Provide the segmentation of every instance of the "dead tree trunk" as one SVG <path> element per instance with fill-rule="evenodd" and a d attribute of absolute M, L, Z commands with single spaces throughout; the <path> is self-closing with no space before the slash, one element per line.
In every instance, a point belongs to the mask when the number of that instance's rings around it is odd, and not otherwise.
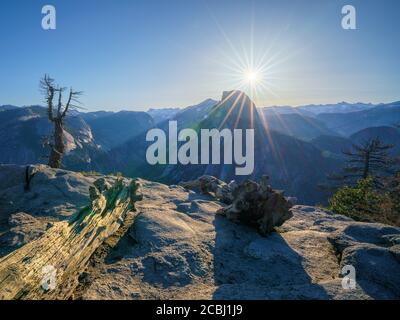
<path fill-rule="evenodd" d="M 135 211 L 134 202 L 142 199 L 137 193 L 139 185 L 135 180 L 129 184 L 121 178 L 111 187 L 102 187 L 95 181 L 96 188 L 92 186 L 90 192 L 92 201 L 91 205 L 83 209 L 70 221 L 57 222 L 42 236 L 0 259 L 0 300 L 21 299 L 37 300 L 50 299 L 68 299 L 78 284 L 78 275 L 84 271 L 91 256 L 100 245 L 120 228 L 123 221 L 129 213 Z"/>
<path fill-rule="evenodd" d="M 64 153 L 65 148 L 64 143 L 64 138 L 63 119 L 58 119 L 58 118 L 54 120 L 54 144 L 51 149 L 50 153 L 49 162 L 49 166 L 53 168 L 60 168 L 62 163 L 62 157 Z"/>
<path fill-rule="evenodd" d="M 81 92 L 73 91 L 71 87 L 65 106 L 62 100 L 62 95 L 65 90 L 66 89 L 55 85 L 54 80 L 46 75 L 41 81 L 41 87 L 46 99 L 48 111 L 48 120 L 54 124 L 53 141 L 50 145 L 51 149 L 49 159 L 49 166 L 53 168 L 60 168 L 62 164 L 62 158 L 65 150 L 64 141 L 64 121 L 67 114 L 71 107 L 78 107 L 72 104 L 73 102 L 80 103 L 77 99 Z M 57 110 L 54 110 L 54 99 L 56 95 L 58 95 Z"/>

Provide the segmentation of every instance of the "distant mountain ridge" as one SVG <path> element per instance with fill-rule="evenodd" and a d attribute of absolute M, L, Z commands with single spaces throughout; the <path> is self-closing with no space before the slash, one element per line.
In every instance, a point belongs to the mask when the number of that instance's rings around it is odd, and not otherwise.
<path fill-rule="evenodd" d="M 377 106 L 371 103 L 363 103 L 359 102 L 355 103 L 348 103 L 343 101 L 336 104 L 324 104 L 316 105 L 312 104 L 310 105 L 306 105 L 298 107 L 301 110 L 310 112 L 316 115 L 323 113 L 347 113 L 351 112 L 362 111 L 370 109 Z"/>
<path fill-rule="evenodd" d="M 111 148 L 121 144 L 138 134 L 154 126 L 153 120 L 146 112 L 104 112 L 82 113 L 74 110 L 66 119 L 64 138 L 66 146 L 66 152 L 63 163 L 65 167 L 77 170 L 90 170 L 92 166 L 92 161 Z M 0 112 L 0 163 L 30 164 L 35 163 L 48 163 L 49 147 L 45 145 L 45 140 L 51 139 L 53 128 L 47 117 L 47 108 L 40 106 L 8 108 Z"/>
<path fill-rule="evenodd" d="M 155 123 L 152 117 L 146 112 L 130 111 L 119 111 L 121 112 L 103 114 L 92 117 L 90 113 L 80 115 L 88 124 L 90 126 L 97 143 L 102 146 L 103 150 L 108 150 L 122 144 L 141 133 L 146 131 L 155 126 Z"/>
<path fill-rule="evenodd" d="M 313 105 L 298 107 L 282 106 L 284 107 L 268 107 L 260 108 L 271 124 L 271 128 L 288 135 L 292 135 L 304 140 L 308 141 L 322 135 L 336 135 L 344 137 L 349 137 L 353 134 L 359 131 L 370 127 L 383 126 L 392 126 L 400 123 L 400 102 L 394 102 L 392 103 L 375 105 L 362 103 L 352 104 L 342 103 L 330 105 Z"/>
<path fill-rule="evenodd" d="M 40 106 L 14 108 L 0 112 L 0 163 L 14 163 L 18 164 L 47 163 L 47 156 L 49 152 L 49 148 L 45 146 L 45 140 L 52 135 L 53 128 L 47 118 L 47 109 Z M 99 153 L 99 147 L 94 141 L 92 131 L 82 118 L 71 116 L 66 119 L 64 137 L 66 148 L 66 153 L 64 163 L 67 167 L 77 165 L 83 167 L 89 165 L 94 154 Z"/>
<path fill-rule="evenodd" d="M 318 120 L 313 117 L 304 115 L 299 113 L 295 113 L 273 114 L 269 111 L 262 109 L 265 121 L 269 128 L 285 134 L 305 141 L 309 141 L 320 136 L 325 135 L 337 136 L 339 134 L 334 131 L 328 128 L 323 121 Z"/>
<path fill-rule="evenodd" d="M 349 138 L 355 143 L 362 143 L 370 139 L 378 138 L 386 144 L 394 146 L 390 151 L 391 154 L 395 156 L 400 156 L 400 130 L 399 128 L 384 126 L 379 127 L 372 127 L 364 129 L 354 134 Z"/>
<path fill-rule="evenodd" d="M 346 114 L 336 113 L 328 114 L 330 113 L 323 113 L 316 116 L 317 119 L 325 123 L 328 128 L 343 136 L 349 136 L 359 131 L 370 127 L 385 126 L 392 126 L 400 123 L 400 102 L 393 102 L 395 103 L 381 104 L 367 110 L 354 112 L 350 112 Z"/>
<path fill-rule="evenodd" d="M 118 112 L 99 111 L 86 113 L 75 111 L 67 118 L 65 140 L 67 152 L 63 163 L 65 168 L 86 171 L 94 170 L 106 173 L 121 172 L 128 176 L 137 176 L 168 183 L 175 183 L 196 178 L 204 174 L 214 175 L 228 182 L 232 179 L 258 178 L 262 174 L 269 175 L 273 184 L 278 188 L 286 191 L 287 195 L 297 197 L 300 202 L 308 204 L 322 203 L 326 202 L 326 196 L 316 186 L 325 179 L 327 174 L 338 171 L 343 165 L 344 157 L 341 151 L 364 139 L 379 136 L 385 143 L 394 144 L 393 154 L 400 155 L 398 130 L 393 125 L 400 123 L 400 102 L 396 102 L 374 106 L 367 104 L 344 108 L 336 105 L 340 113 L 318 113 L 324 106 L 310 106 L 306 108 L 281 107 L 259 108 L 241 91 L 225 91 L 220 102 L 209 98 L 198 104 L 177 110 L 173 108 L 158 112 L 165 113 L 165 118 L 156 120 L 147 112 L 124 111 Z M 255 137 L 255 169 L 253 175 L 240 177 L 234 176 L 234 166 L 225 165 L 163 165 L 151 166 L 146 161 L 146 151 L 151 142 L 146 142 L 146 132 L 152 128 L 160 128 L 168 132 L 168 120 L 177 121 L 179 129 L 190 128 L 197 130 L 204 128 L 254 128 L 256 132 Z M 45 108 L 40 106 L 20 107 L 7 105 L 0 107 L 0 163 L 30 164 L 47 162 L 48 149 L 42 145 L 43 137 L 52 135 L 52 127 L 47 118 Z M 353 110 L 361 107 L 361 112 Z M 332 110 L 333 105 L 326 110 Z"/>
<path fill-rule="evenodd" d="M 255 132 L 255 166 L 253 174 L 249 176 L 238 176 L 234 174 L 235 165 L 215 165 L 211 164 L 205 165 L 167 165 L 161 172 L 162 181 L 174 183 L 181 181 L 194 179 L 203 174 L 213 175 L 226 181 L 235 180 L 239 181 L 245 179 L 251 178 L 255 179 L 265 174 L 269 176 L 273 185 L 280 189 L 285 190 L 287 195 L 296 196 L 301 203 L 323 202 L 323 196 L 317 187 L 317 183 L 325 179 L 326 174 L 337 166 L 336 160 L 324 157 L 320 150 L 311 144 L 270 129 L 263 115 L 247 95 L 240 91 L 223 92 L 221 101 L 208 110 L 208 114 L 195 125 L 193 129 L 210 129 L 215 128 L 244 129 L 253 128 Z M 316 165 L 320 170 L 315 170 Z"/>
<path fill-rule="evenodd" d="M 177 108 L 162 108 L 158 109 L 154 108 L 150 108 L 147 112 L 154 120 L 155 123 L 159 123 L 163 121 L 171 119 L 173 117 L 183 109 Z"/>
<path fill-rule="evenodd" d="M 17 106 L 11 105 L 1 105 L 0 108 L 0 112 L 3 111 L 12 110 L 18 108 Z"/>
<path fill-rule="evenodd" d="M 298 113 L 310 116 L 314 115 L 315 116 L 319 114 L 326 113 L 346 113 L 367 110 L 377 106 L 376 104 L 359 102 L 355 103 L 349 103 L 345 101 L 334 104 L 316 104 L 304 105 L 295 107 L 291 106 L 280 106 L 262 107 L 266 113 L 270 110 L 278 114 Z"/>

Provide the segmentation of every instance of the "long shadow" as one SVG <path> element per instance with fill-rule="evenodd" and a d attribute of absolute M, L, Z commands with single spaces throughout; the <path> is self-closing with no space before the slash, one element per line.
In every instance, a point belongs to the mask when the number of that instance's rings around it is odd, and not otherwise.
<path fill-rule="evenodd" d="M 245 226 L 235 224 L 223 217 L 216 215 L 214 222 L 216 234 L 214 251 L 214 272 L 216 289 L 213 295 L 213 299 L 254 299 L 258 300 L 265 299 L 331 299 L 324 288 L 312 282 L 310 277 L 302 265 L 302 257 L 290 247 L 282 236 L 277 233 L 273 233 L 267 237 L 260 236 L 255 230 Z"/>
<path fill-rule="evenodd" d="M 125 258 L 134 260 L 143 256 L 140 265 L 133 264 L 130 266 L 133 276 L 137 276 L 144 282 L 160 289 L 166 290 L 171 287 L 184 287 L 192 283 L 192 274 L 199 278 L 211 274 L 214 278 L 214 284 L 217 288 L 212 295 L 212 299 L 329 299 L 330 297 L 322 287 L 317 284 L 313 284 L 310 277 L 302 266 L 302 257 L 294 251 L 278 233 L 274 233 L 267 237 L 261 237 L 254 229 L 241 225 L 235 224 L 222 216 L 216 215 L 211 218 L 215 229 L 215 244 L 212 240 L 209 246 L 213 259 L 213 265 L 208 273 L 197 267 L 200 257 L 193 252 L 191 247 L 185 248 L 185 244 L 179 244 L 181 255 L 149 255 L 152 249 L 152 245 L 141 245 L 135 242 L 136 231 L 143 230 L 145 222 L 136 220 L 121 236 L 113 248 L 105 255 L 100 263 L 110 266 Z M 177 211 L 188 214 L 194 219 L 207 219 L 197 206 L 202 200 L 207 201 L 213 200 L 208 196 L 192 193 L 184 201 L 176 200 Z M 154 243 L 154 249 L 169 247 L 169 243 L 159 244 Z M 155 241 L 173 241 L 173 239 L 160 239 L 147 235 Z"/>

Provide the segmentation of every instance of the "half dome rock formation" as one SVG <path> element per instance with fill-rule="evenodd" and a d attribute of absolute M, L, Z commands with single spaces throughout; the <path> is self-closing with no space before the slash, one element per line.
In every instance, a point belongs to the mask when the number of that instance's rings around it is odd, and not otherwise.
<path fill-rule="evenodd" d="M 167 185 L 140 179 L 134 181 L 120 177 L 85 174 L 33 165 L 28 171 L 34 173 L 26 189 L 26 166 L 0 165 L 0 296 L 4 299 L 227 299 L 400 299 L 400 228 L 374 223 L 364 223 L 314 207 L 296 205 L 291 210 L 292 217 L 265 237 L 250 226 L 232 221 L 216 212 L 230 207 L 212 195 L 194 191 L 177 185 Z M 342 286 L 342 269 L 350 264 L 356 270 L 356 287 L 347 289 Z M 53 287 L 45 288 L 38 265 L 54 268 L 56 280 Z"/>

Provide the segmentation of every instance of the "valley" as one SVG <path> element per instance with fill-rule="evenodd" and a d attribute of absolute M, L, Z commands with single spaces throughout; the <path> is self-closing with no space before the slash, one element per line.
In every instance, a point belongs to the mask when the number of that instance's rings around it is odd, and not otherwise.
<path fill-rule="evenodd" d="M 201 129 L 254 129 L 254 169 L 251 174 L 243 177 L 255 178 L 265 174 L 269 175 L 274 186 L 285 191 L 290 196 L 297 198 L 299 203 L 309 204 L 326 203 L 327 195 L 316 186 L 326 183 L 326 176 L 336 171 L 343 166 L 344 160 L 342 151 L 367 138 L 379 137 L 395 146 L 392 151 L 394 157 L 399 155 L 399 129 L 394 125 L 400 122 L 400 103 L 375 105 L 367 104 L 348 104 L 328 105 L 324 114 L 324 106 L 253 108 L 253 103 L 240 92 L 234 92 L 225 102 L 223 98 L 229 96 L 232 92 L 223 93 L 222 101 L 208 99 L 197 105 L 178 110 L 174 109 L 159 110 L 163 115 L 161 120 L 154 120 L 150 114 L 143 112 L 126 111 L 122 112 L 76 112 L 67 120 L 65 137 L 67 148 L 67 152 L 64 162 L 64 168 L 80 171 L 96 171 L 104 173 L 120 172 L 127 176 L 147 178 L 166 183 L 175 183 L 196 178 L 204 174 L 210 174 L 227 181 L 243 179 L 235 174 L 234 165 L 202 162 L 199 156 L 199 165 L 191 165 L 185 161 L 180 164 L 168 163 L 152 165 L 146 161 L 146 152 L 151 145 L 151 141 L 146 141 L 146 133 L 152 129 L 160 129 L 168 135 L 169 129 L 169 121 L 176 121 L 178 130 L 191 128 L 200 134 Z M 47 163 L 46 157 L 48 150 L 43 141 L 52 132 L 46 119 L 45 109 L 39 106 L 23 107 L 8 106 L 0 106 L 0 163 L 28 164 L 33 163 Z M 153 109 L 152 114 L 157 119 L 157 109 Z M 182 146 L 183 142 L 178 142 L 177 147 Z"/>

